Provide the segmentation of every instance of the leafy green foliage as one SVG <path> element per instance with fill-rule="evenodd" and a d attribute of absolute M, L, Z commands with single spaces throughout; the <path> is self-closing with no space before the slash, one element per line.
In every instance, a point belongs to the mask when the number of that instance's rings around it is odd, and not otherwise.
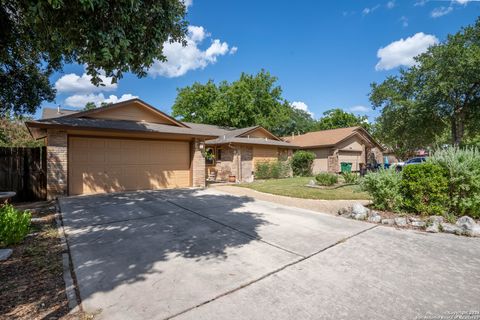
<path fill-rule="evenodd" d="M 342 128 L 360 126 L 364 128 L 368 131 L 370 127 L 367 116 L 357 116 L 352 113 L 349 113 L 337 108 L 329 110 L 323 113 L 323 117 L 318 120 L 314 126 L 314 130 L 324 130 Z"/>
<path fill-rule="evenodd" d="M 354 184 L 358 182 L 359 177 L 357 173 L 351 172 L 345 172 L 341 174 L 343 175 L 342 176 L 345 182 L 345 183 L 350 184 Z"/>
<path fill-rule="evenodd" d="M 294 176 L 311 176 L 312 165 L 315 158 L 315 154 L 312 152 L 300 150 L 294 153 L 291 160 L 291 165 Z"/>
<path fill-rule="evenodd" d="M 96 106 L 94 102 L 87 102 L 84 107 L 83 110 L 84 111 L 92 110 L 96 108 Z"/>
<path fill-rule="evenodd" d="M 377 209 L 384 210 L 393 210 L 395 211 L 400 209 L 402 204 L 402 197 L 400 192 L 401 180 L 401 173 L 397 173 L 395 169 L 383 169 L 377 172 L 368 173 L 360 182 L 360 186 L 364 191 L 368 192 L 373 199 L 373 204 Z"/>
<path fill-rule="evenodd" d="M 445 170 L 439 165 L 430 163 L 406 166 L 403 170 L 401 184 L 401 193 L 403 197 L 403 205 L 407 211 L 423 214 L 432 215 L 440 215 L 445 213 L 447 209 L 446 205 L 448 200 L 447 192 L 448 188 L 448 181 L 445 175 Z"/>
<path fill-rule="evenodd" d="M 265 161 L 263 162 L 257 162 L 255 170 L 255 179 L 274 179 L 285 178 L 290 175 L 290 167 L 287 161 Z"/>
<path fill-rule="evenodd" d="M 146 75 L 146 69 L 157 60 L 164 61 L 163 44 L 167 41 L 185 43 L 184 39 L 187 24 L 185 20 L 186 9 L 183 1 L 177 0 L 146 1 L 134 0 L 109 1 L 105 0 L 65 1 L 37 0 L 12 0 L 2 2 L 0 9 L 0 37 L 2 44 L 0 48 L 0 114 L 15 113 L 13 114 L 34 113 L 42 101 L 54 101 L 55 91 L 47 78 L 54 72 L 61 69 L 63 64 L 73 62 L 87 65 L 87 73 L 92 76 L 92 82 L 97 85 L 101 85 L 100 72 L 103 72 L 115 82 L 127 71 L 141 77 Z"/>
<path fill-rule="evenodd" d="M 468 215 L 475 218 L 480 218 L 480 149 L 474 148 L 458 149 L 460 148 L 451 147 L 446 149 L 436 151 L 428 158 L 427 163 L 431 163 L 442 167 L 445 173 L 449 186 L 447 191 L 449 211 L 457 216 Z"/>
<path fill-rule="evenodd" d="M 317 183 L 318 184 L 324 186 L 331 186 L 337 183 L 338 183 L 338 177 L 336 174 L 328 173 L 320 173 L 315 176 Z"/>
<path fill-rule="evenodd" d="M 6 204 L 0 207 L 0 241 L 3 245 L 7 245 L 15 244 L 23 240 L 24 237 L 28 234 L 30 225 L 31 214 L 28 212 L 20 212 L 13 207 L 11 204 Z"/>
<path fill-rule="evenodd" d="M 479 133 L 480 110 L 478 106 L 480 102 L 480 18 L 474 25 L 464 28 L 457 33 L 449 36 L 443 43 L 431 47 L 424 53 L 415 58 L 416 64 L 410 68 L 401 70 L 400 76 L 390 76 L 381 84 L 372 83 L 371 88 L 370 99 L 374 107 L 383 109 L 381 115 L 377 120 L 379 135 L 385 138 L 382 141 L 395 150 L 399 149 L 403 152 L 412 151 L 420 147 L 434 146 L 443 142 L 449 133 L 451 144 L 461 145 L 464 138 Z"/>
<path fill-rule="evenodd" d="M 43 145 L 43 141 L 38 140 L 34 140 L 28 131 L 24 123 L 24 118 L 18 117 L 13 119 L 7 118 L 0 118 L 0 147 L 35 147 Z"/>
<path fill-rule="evenodd" d="M 183 121 L 216 125 L 230 127 L 243 128 L 256 125 L 260 125 L 276 134 L 282 134 L 284 130 L 280 130 L 289 120 L 294 111 L 287 101 L 282 96 L 282 88 L 276 84 L 277 78 L 262 70 L 255 75 L 242 73 L 239 79 L 230 83 L 224 81 L 217 85 L 211 80 L 204 84 L 197 83 L 178 90 L 178 94 L 172 109 L 173 116 L 180 117 Z"/>

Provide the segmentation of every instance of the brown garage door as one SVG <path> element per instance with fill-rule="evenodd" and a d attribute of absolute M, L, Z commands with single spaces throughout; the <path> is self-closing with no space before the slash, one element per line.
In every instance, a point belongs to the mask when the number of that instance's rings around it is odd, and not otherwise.
<path fill-rule="evenodd" d="M 69 137 L 68 155 L 69 159 L 69 194 L 74 195 L 134 190 L 185 187 L 190 186 L 190 159 L 189 142 L 179 141 L 163 141 L 141 140 Z"/>
<path fill-rule="evenodd" d="M 352 171 L 358 171 L 360 168 L 360 163 L 365 163 L 362 159 L 362 152 L 360 151 L 340 151 L 338 157 L 339 165 L 339 169 L 342 162 L 351 163 L 352 165 Z"/>

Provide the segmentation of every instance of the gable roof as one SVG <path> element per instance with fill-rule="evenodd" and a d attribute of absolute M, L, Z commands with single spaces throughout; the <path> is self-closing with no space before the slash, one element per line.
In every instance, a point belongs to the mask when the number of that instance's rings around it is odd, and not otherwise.
<path fill-rule="evenodd" d="M 115 103 L 85 111 L 73 112 L 64 116 L 65 117 L 74 117 L 72 118 L 88 117 L 92 115 L 102 113 L 114 109 L 122 107 L 133 104 L 135 104 L 135 106 L 144 108 L 149 111 L 161 118 L 167 120 L 173 124 L 182 127 L 189 127 L 180 121 L 179 121 L 167 114 L 159 110 L 145 102 L 137 98 L 133 99 Z"/>
<path fill-rule="evenodd" d="M 302 148 L 325 147 L 335 146 L 337 144 L 355 135 L 360 135 L 363 139 L 368 141 L 375 145 L 382 150 L 383 149 L 364 128 L 358 126 L 354 127 L 351 127 L 334 129 L 311 132 L 301 135 L 290 137 L 283 137 L 284 141 L 290 142 L 295 144 Z"/>

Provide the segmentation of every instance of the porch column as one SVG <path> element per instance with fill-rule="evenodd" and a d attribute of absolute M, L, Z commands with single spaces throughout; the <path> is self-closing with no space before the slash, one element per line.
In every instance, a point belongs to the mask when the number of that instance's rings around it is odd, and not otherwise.
<path fill-rule="evenodd" d="M 206 183 L 205 171 L 206 169 L 205 159 L 201 149 L 200 148 L 200 144 L 204 142 L 197 139 L 193 139 L 195 140 L 191 144 L 191 150 L 192 160 L 191 164 L 192 170 L 191 169 L 192 177 L 192 187 L 205 187 Z"/>

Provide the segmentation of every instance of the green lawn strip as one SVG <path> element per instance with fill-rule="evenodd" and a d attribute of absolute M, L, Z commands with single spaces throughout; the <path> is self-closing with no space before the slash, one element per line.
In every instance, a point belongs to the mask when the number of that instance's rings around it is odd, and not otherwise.
<path fill-rule="evenodd" d="M 312 177 L 293 177 L 295 178 L 275 179 L 258 181 L 251 183 L 247 183 L 236 185 L 236 186 L 248 188 L 261 192 L 285 196 L 307 199 L 338 200 L 354 200 L 369 199 L 369 195 L 361 191 L 357 185 L 349 185 L 328 189 L 311 188 L 306 186 L 310 180 L 315 179 Z"/>

